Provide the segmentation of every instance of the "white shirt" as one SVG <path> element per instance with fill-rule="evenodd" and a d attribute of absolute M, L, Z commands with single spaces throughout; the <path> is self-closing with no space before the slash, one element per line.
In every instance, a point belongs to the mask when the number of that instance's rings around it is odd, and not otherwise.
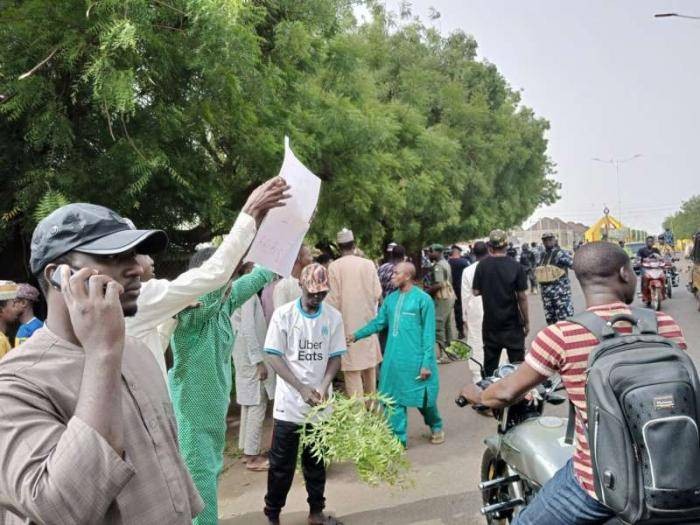
<path fill-rule="evenodd" d="M 272 355 L 282 356 L 291 370 L 301 383 L 312 388 L 318 388 L 324 378 L 330 357 L 342 356 L 346 351 L 345 337 L 341 315 L 336 309 L 327 304 L 322 304 L 316 314 L 310 315 L 303 311 L 300 299 L 284 305 L 276 310 L 272 317 L 265 342 L 265 352 Z M 311 408 L 294 388 L 278 376 L 276 385 L 273 418 L 298 424 L 302 424 Z M 327 393 L 330 395 L 332 389 L 330 385 Z"/>
<path fill-rule="evenodd" d="M 229 233 L 213 255 L 199 267 L 187 271 L 171 281 L 164 279 L 152 279 L 143 283 L 138 300 L 138 310 L 135 316 L 126 319 L 126 334 L 142 341 L 148 348 L 155 358 L 167 383 L 167 373 L 164 356 L 170 338 L 176 327 L 175 315 L 197 300 L 200 296 L 215 290 L 227 283 L 236 267 L 246 253 L 256 234 L 256 228 L 254 218 L 241 212 Z"/>
<path fill-rule="evenodd" d="M 273 292 L 273 304 L 275 309 L 279 308 L 287 303 L 292 302 L 301 297 L 301 288 L 298 279 L 292 276 L 281 279 L 275 286 Z"/>

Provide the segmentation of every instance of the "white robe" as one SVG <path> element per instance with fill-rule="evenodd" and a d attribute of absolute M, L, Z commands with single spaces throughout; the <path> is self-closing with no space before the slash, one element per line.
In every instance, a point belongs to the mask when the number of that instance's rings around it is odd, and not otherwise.
<path fill-rule="evenodd" d="M 474 276 L 478 263 L 477 262 L 465 268 L 462 275 L 461 294 L 463 317 L 467 333 L 467 344 L 472 348 L 472 357 L 478 361 L 483 365 L 484 356 L 483 351 L 482 322 L 483 324 L 483 307 L 482 298 L 473 294 L 473 286 Z M 474 362 L 470 360 L 469 365 L 474 377 L 475 381 L 481 380 L 481 370 Z"/>
<path fill-rule="evenodd" d="M 239 405 L 249 406 L 261 404 L 261 383 L 257 376 L 257 364 L 265 362 L 264 358 L 263 347 L 266 336 L 267 325 L 261 303 L 257 295 L 253 295 L 243 306 L 235 311 L 231 317 L 232 328 L 235 338 L 232 353 L 235 372 L 236 400 Z M 267 364 L 268 378 L 263 384 L 269 399 L 274 398 L 275 382 L 275 374 Z"/>

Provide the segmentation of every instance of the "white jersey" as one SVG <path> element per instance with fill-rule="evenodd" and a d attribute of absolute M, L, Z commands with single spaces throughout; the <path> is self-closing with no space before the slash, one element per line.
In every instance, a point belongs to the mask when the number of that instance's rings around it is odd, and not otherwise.
<path fill-rule="evenodd" d="M 346 344 L 341 314 L 329 304 L 321 304 L 317 313 L 312 315 L 303 312 L 300 299 L 286 304 L 275 310 L 269 325 L 264 347 L 267 354 L 282 356 L 295 376 L 304 384 L 312 388 L 318 388 L 322 382 L 330 358 L 343 355 L 346 351 Z M 303 423 L 306 416 L 311 408 L 294 388 L 278 376 L 276 385 L 273 418 L 299 424 Z M 327 393 L 331 395 L 330 385 Z"/>

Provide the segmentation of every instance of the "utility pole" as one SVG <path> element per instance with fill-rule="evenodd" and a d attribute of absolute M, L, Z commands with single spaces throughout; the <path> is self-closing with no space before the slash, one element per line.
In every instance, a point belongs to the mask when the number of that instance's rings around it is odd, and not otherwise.
<path fill-rule="evenodd" d="M 622 214 L 621 180 L 621 166 L 626 163 L 643 156 L 639 153 L 628 158 L 622 159 L 616 159 L 612 158 L 607 160 L 599 158 L 594 158 L 591 160 L 598 162 L 611 165 L 615 167 L 617 183 L 618 211 L 618 220 L 623 223 Z"/>

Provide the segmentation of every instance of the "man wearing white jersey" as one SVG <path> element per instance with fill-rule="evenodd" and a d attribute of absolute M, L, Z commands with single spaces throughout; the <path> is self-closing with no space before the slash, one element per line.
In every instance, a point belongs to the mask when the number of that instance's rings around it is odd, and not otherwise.
<path fill-rule="evenodd" d="M 275 310 L 266 336 L 265 349 L 269 363 L 278 376 L 275 393 L 273 439 L 269 457 L 268 483 L 264 512 L 271 525 L 279 525 L 279 517 L 292 483 L 296 464 L 300 437 L 299 432 L 308 412 L 332 393 L 332 379 L 340 369 L 341 357 L 346 351 L 346 343 L 341 315 L 336 309 L 323 303 L 329 289 L 327 271 L 319 264 L 315 263 L 305 267 L 300 276 L 302 297 Z M 324 514 L 326 473 L 323 461 L 313 457 L 310 449 L 303 448 L 301 461 L 310 510 L 308 520 L 309 525 L 340 525 L 336 519 Z"/>

